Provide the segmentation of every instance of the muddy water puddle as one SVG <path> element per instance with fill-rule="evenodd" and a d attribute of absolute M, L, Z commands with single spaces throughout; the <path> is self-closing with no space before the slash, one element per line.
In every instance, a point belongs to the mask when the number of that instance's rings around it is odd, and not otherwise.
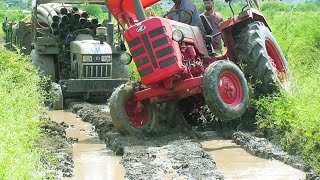
<path fill-rule="evenodd" d="M 123 167 L 120 163 L 121 159 L 121 156 L 117 156 L 109 149 L 107 149 L 105 144 L 101 142 L 94 132 L 94 130 L 91 124 L 81 121 L 79 117 L 78 119 L 75 114 L 69 112 L 61 111 L 49 111 L 48 114 L 52 121 L 59 123 L 63 122 L 69 125 L 69 129 L 66 129 L 66 133 L 67 137 L 76 138 L 78 139 L 78 142 L 73 145 L 74 176 L 71 178 L 67 178 L 65 179 L 89 180 L 93 179 L 97 180 L 120 179 L 118 180 L 124 179 L 125 171 Z"/>
<path fill-rule="evenodd" d="M 211 140 L 201 142 L 203 149 L 209 153 L 217 164 L 218 171 L 224 175 L 225 179 L 250 180 L 262 180 L 266 179 L 271 180 L 292 180 L 305 179 L 305 173 L 282 163 L 278 161 L 272 160 L 263 159 L 252 155 L 248 153 L 239 146 L 234 143 L 230 140 Z"/>

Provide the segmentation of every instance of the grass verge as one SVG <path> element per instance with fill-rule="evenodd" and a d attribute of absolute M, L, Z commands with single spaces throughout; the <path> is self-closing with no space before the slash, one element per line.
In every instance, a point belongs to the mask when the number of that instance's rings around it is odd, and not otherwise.
<path fill-rule="evenodd" d="M 42 104 L 43 100 L 43 96 L 39 88 L 40 79 L 37 74 L 36 70 L 32 67 L 28 58 L 6 50 L 0 46 L 0 131 L 0 179 L 41 179 L 44 175 L 44 169 L 40 161 L 40 151 L 35 146 L 35 141 L 39 138 L 40 132 L 39 126 L 41 117 L 44 111 Z"/>

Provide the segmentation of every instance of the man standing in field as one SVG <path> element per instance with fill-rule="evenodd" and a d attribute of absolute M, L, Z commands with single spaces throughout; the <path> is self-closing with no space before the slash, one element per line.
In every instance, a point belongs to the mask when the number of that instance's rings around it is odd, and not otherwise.
<path fill-rule="evenodd" d="M 214 0 L 203 0 L 204 5 L 205 9 L 205 12 L 202 13 L 208 20 L 213 30 L 212 35 L 221 32 L 219 26 L 220 28 L 220 24 L 223 20 L 223 18 L 222 15 L 218 12 L 216 12 L 213 10 L 214 6 Z M 221 35 L 214 37 L 213 40 L 212 44 L 214 49 L 217 51 L 221 51 L 222 47 L 221 42 Z"/>

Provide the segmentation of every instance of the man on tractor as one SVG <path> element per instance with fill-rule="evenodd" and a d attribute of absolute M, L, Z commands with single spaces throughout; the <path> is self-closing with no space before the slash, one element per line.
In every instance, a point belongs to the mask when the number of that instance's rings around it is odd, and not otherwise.
<path fill-rule="evenodd" d="M 174 12 L 169 14 L 168 17 L 170 19 L 180 22 L 184 23 L 189 24 L 192 26 L 196 26 L 200 29 L 202 34 L 204 35 L 205 30 L 199 16 L 199 13 L 193 1 L 194 0 L 172 0 L 175 4 L 171 9 L 170 11 L 174 11 Z"/>

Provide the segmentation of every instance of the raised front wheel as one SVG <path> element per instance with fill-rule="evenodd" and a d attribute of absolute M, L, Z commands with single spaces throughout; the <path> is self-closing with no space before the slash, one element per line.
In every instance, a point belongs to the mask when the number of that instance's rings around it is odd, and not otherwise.
<path fill-rule="evenodd" d="M 216 61 L 208 66 L 204 73 L 203 88 L 203 93 L 206 103 L 211 111 L 218 117 L 223 120 L 230 120 L 235 119 L 241 116 L 245 111 L 247 107 L 249 98 L 248 91 L 247 83 L 245 78 L 243 74 L 239 68 L 235 64 L 230 61 Z"/>
<path fill-rule="evenodd" d="M 153 106 L 149 101 L 145 101 L 141 102 L 134 101 L 133 97 L 135 88 L 133 84 L 127 83 L 127 84 L 119 86 L 112 94 L 110 98 L 110 115 L 112 119 L 114 126 L 119 130 L 121 134 L 136 134 L 149 133 L 153 132 L 154 128 L 155 128 L 156 122 L 155 114 Z"/>

